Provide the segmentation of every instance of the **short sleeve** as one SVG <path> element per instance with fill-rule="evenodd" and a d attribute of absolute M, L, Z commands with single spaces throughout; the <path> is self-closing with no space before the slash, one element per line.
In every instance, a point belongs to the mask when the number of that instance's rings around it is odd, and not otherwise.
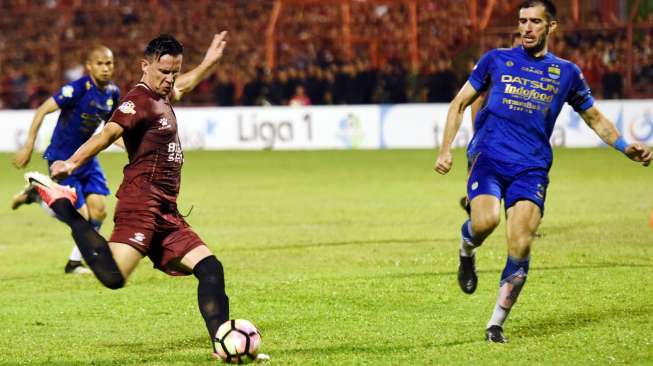
<path fill-rule="evenodd" d="M 138 124 L 141 118 L 134 99 L 128 97 L 121 101 L 119 105 L 114 112 L 108 121 L 117 123 L 126 130 L 131 130 L 135 128 Z"/>
<path fill-rule="evenodd" d="M 590 89 L 579 67 L 573 64 L 572 71 L 571 87 L 566 98 L 566 102 L 571 105 L 576 112 L 581 112 L 586 110 L 593 106 L 594 102 Z"/>
<path fill-rule="evenodd" d="M 487 88 L 490 81 L 490 69 L 494 59 L 493 55 L 493 51 L 489 51 L 483 55 L 477 64 L 473 68 L 468 80 L 473 87 L 477 91 L 481 91 Z"/>
<path fill-rule="evenodd" d="M 120 90 L 116 87 L 114 92 L 112 96 L 112 108 L 110 114 L 113 114 L 116 110 L 119 104 L 120 100 Z"/>
<path fill-rule="evenodd" d="M 61 110 L 62 109 L 68 109 L 74 107 L 84 95 L 87 89 L 85 88 L 84 78 L 82 78 L 66 84 L 60 88 L 58 92 L 53 95 L 53 98 Z"/>

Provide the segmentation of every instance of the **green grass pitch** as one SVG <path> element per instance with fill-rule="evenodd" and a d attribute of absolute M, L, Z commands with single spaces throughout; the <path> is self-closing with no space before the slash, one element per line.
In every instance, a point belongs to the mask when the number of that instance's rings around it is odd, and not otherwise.
<path fill-rule="evenodd" d="M 234 152 L 187 152 L 179 204 L 182 214 L 194 207 L 188 220 L 224 263 L 233 317 L 251 319 L 263 333 L 262 351 L 272 356 L 271 365 L 482 365 L 533 364 L 550 365 L 653 364 L 653 232 L 648 223 L 653 201 L 651 168 L 642 168 L 611 149 L 556 150 L 544 219 L 533 251 L 529 280 L 505 328 L 511 344 L 497 346 L 483 341 L 483 330 L 494 306 L 499 276 L 505 261 L 505 220 L 478 252 L 479 288 L 473 296 L 461 293 L 456 282 L 459 228 L 465 217 L 457 202 L 464 190 L 465 164 L 463 151 L 456 151 L 454 170 L 446 177 L 430 170 L 436 155 L 434 151 Z M 32 205 L 11 212 L 8 199 L 22 186 L 22 173 L 10 168 L 11 154 L 0 154 L 0 196 L 6 200 L 0 208 L 0 365 L 213 365 L 208 337 L 196 304 L 196 278 L 171 278 L 155 270 L 145 258 L 123 290 L 105 290 L 92 276 L 64 276 L 63 268 L 72 243 L 68 229 Z M 125 154 L 100 155 L 114 193 L 121 180 Z M 109 217 L 101 234 L 110 235 L 115 197 L 109 199 Z M 35 156 L 29 168 L 44 171 L 44 164 Z"/>

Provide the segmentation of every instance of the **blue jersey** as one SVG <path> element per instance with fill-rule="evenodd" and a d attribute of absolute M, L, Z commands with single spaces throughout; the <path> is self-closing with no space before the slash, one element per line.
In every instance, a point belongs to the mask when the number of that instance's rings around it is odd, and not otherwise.
<path fill-rule="evenodd" d="M 85 142 L 89 139 L 100 124 L 105 122 L 111 115 L 118 104 L 120 97 L 119 89 L 115 84 L 109 83 L 104 89 L 97 87 L 90 76 L 85 76 L 81 78 L 63 86 L 53 97 L 61 110 L 50 144 L 43 155 L 48 161 L 63 160 L 68 158 Z"/>
<path fill-rule="evenodd" d="M 530 56 L 521 46 L 510 49 L 495 49 L 484 54 L 472 72 L 468 81 L 478 91 L 487 90 L 487 98 L 483 107 L 479 112 L 474 122 L 476 132 L 468 147 L 468 156 L 472 157 L 481 154 L 492 159 L 514 163 L 522 166 L 549 169 L 552 162 L 552 152 L 549 140 L 554 128 L 555 122 L 565 101 L 578 112 L 586 110 L 595 102 L 579 68 L 574 63 L 557 57 L 550 53 L 538 58 Z"/>

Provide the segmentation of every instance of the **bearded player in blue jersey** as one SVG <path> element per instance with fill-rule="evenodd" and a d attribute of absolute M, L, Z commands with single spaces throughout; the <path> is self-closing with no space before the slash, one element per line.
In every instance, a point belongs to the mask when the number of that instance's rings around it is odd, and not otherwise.
<path fill-rule="evenodd" d="M 564 103 L 568 102 L 605 143 L 620 151 L 632 160 L 648 167 L 652 157 L 651 150 L 642 144 L 625 142 L 613 125 L 594 105 L 594 100 L 578 66 L 548 53 L 548 36 L 557 26 L 555 5 L 549 0 L 529 0 L 519 7 L 519 28 L 522 38 L 521 46 L 509 49 L 497 49 L 487 52 L 479 61 L 466 83 L 450 105 L 441 149 L 433 170 L 445 175 L 452 167 L 451 145 L 461 123 L 464 109 L 474 101 L 480 93 L 487 91 L 487 100 L 474 121 L 476 130 L 466 152 L 471 165 L 467 186 L 467 191 L 471 206 L 471 217 L 461 226 L 462 235 L 458 281 L 462 290 L 469 294 L 474 293 L 478 282 L 475 265 L 475 251 L 499 224 L 501 198 L 506 208 L 508 256 L 501 278 L 496 306 L 486 328 L 485 336 L 490 342 L 505 343 L 503 325 L 527 278 L 530 260 L 530 249 L 544 210 L 545 194 L 549 182 L 548 173 L 552 163 L 552 151 L 549 141 L 557 117 Z"/>
<path fill-rule="evenodd" d="M 14 164 L 17 168 L 23 168 L 29 163 L 38 132 L 46 115 L 61 110 L 49 145 L 44 154 L 49 166 L 54 161 L 68 159 L 85 142 L 91 137 L 100 124 L 104 123 L 115 109 L 120 98 L 119 88 L 111 80 L 113 74 L 114 62 L 112 51 L 102 45 L 91 50 L 86 61 L 87 75 L 64 86 L 55 94 L 39 106 L 33 119 L 25 143 L 15 155 Z M 110 192 L 104 175 L 97 159 L 93 158 L 69 177 L 58 183 L 76 188 L 78 198 L 75 207 L 98 231 L 106 215 L 105 198 Z M 74 246 L 64 270 L 67 273 L 85 273 L 90 271 L 83 266 L 81 252 Z M 11 206 L 14 210 L 23 204 L 34 202 L 37 196 L 30 186 L 14 196 Z"/>

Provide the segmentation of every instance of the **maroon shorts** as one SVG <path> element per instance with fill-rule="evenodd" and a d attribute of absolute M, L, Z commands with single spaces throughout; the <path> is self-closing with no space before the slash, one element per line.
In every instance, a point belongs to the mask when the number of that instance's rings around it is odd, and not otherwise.
<path fill-rule="evenodd" d="M 130 204 L 119 200 L 115 209 L 114 220 L 115 226 L 110 241 L 129 245 L 150 258 L 156 268 L 170 275 L 187 275 L 192 274 L 174 265 L 192 249 L 205 244 L 186 222 L 178 212 L 176 208 L 149 207 L 136 204 Z"/>

